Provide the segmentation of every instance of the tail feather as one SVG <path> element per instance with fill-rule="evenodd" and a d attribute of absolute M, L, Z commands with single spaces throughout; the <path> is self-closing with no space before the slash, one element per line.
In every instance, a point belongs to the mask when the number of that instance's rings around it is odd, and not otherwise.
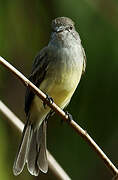
<path fill-rule="evenodd" d="M 41 142 L 39 152 L 38 161 L 37 159 L 38 166 L 41 171 L 45 173 L 47 173 L 48 169 L 48 163 L 46 149 L 47 149 L 46 144 L 46 131 L 47 125 L 45 120 L 44 120 L 40 130 L 39 131 L 39 141 Z"/>
<path fill-rule="evenodd" d="M 23 133 L 22 140 L 17 153 L 15 161 L 13 167 L 13 172 L 15 176 L 16 174 L 16 176 L 20 174 L 22 171 L 24 167 L 26 161 L 28 150 L 30 137 L 31 129 L 31 125 L 27 123 L 25 126 Z"/>
<path fill-rule="evenodd" d="M 38 176 L 39 172 L 39 169 L 37 163 L 37 158 L 38 154 L 37 143 L 36 138 L 37 134 L 37 130 L 34 131 L 32 128 L 31 138 L 30 145 L 27 157 L 27 166 L 28 170 L 32 175 L 37 176 Z"/>
<path fill-rule="evenodd" d="M 46 124 L 45 120 L 44 120 L 41 125 L 39 129 L 34 130 L 34 132 L 32 134 L 29 150 L 27 158 L 27 167 L 30 173 L 33 175 L 37 176 L 39 173 L 39 168 L 42 172 L 46 173 L 48 170 L 48 164 L 46 150 Z"/>
<path fill-rule="evenodd" d="M 25 163 L 27 163 L 27 166 L 29 173 L 35 176 L 38 176 L 39 172 L 39 168 L 42 172 L 46 173 L 48 170 L 48 163 L 46 151 L 46 121 L 44 120 L 39 128 L 34 128 L 32 127 L 34 126 L 29 123 L 26 124 L 24 129 L 22 139 L 17 155 L 14 163 L 13 170 L 14 175 L 19 175 L 22 171 L 24 167 Z"/>

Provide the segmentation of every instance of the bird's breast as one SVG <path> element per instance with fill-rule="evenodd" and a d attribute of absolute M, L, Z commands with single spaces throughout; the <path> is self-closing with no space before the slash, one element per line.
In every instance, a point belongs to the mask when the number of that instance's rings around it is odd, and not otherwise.
<path fill-rule="evenodd" d="M 80 80 L 82 72 L 83 62 L 82 57 L 77 51 L 77 49 L 70 49 L 70 52 L 68 49 L 64 48 L 65 49 L 59 49 L 56 51 L 51 54 L 53 54 L 52 59 L 50 65 L 48 68 L 45 79 L 44 80 L 41 84 L 40 87 L 43 91 L 52 97 L 57 105 L 62 106 L 61 103 L 62 105 L 65 101 L 65 105 L 67 100 L 68 102 L 71 98 Z"/>

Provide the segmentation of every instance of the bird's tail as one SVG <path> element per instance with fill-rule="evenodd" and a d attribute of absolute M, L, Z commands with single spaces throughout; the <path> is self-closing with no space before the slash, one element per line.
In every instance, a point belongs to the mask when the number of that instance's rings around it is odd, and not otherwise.
<path fill-rule="evenodd" d="M 19 175 L 22 171 L 24 167 L 25 163 L 27 163 L 27 167 L 29 172 L 33 175 L 38 176 L 39 172 L 39 168 L 42 172 L 46 173 L 48 170 L 48 164 L 46 150 L 46 121 L 44 120 L 41 125 L 40 128 L 34 129 L 32 124 L 28 121 L 25 126 L 22 137 L 21 143 L 18 150 L 18 153 L 17 153 L 13 168 L 13 171 L 14 175 Z"/>

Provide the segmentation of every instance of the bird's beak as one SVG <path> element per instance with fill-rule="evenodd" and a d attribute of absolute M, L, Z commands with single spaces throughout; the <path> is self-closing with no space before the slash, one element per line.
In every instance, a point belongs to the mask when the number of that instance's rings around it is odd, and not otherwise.
<path fill-rule="evenodd" d="M 58 27 L 56 27 L 55 31 L 58 33 L 63 31 L 64 29 L 64 27 L 62 26 Z"/>

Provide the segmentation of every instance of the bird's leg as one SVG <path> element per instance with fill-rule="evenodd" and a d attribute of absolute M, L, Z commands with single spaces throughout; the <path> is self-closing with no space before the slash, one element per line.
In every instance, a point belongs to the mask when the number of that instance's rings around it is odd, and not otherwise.
<path fill-rule="evenodd" d="M 51 105 L 54 101 L 53 102 L 53 98 L 46 94 L 46 98 L 44 102 L 43 100 L 43 104 L 44 108 L 46 108 L 47 100 Z"/>
<path fill-rule="evenodd" d="M 70 123 L 73 119 L 72 115 L 67 111 L 66 110 L 65 115 L 69 116 L 68 117 L 67 121 L 68 123 L 69 125 Z M 61 119 L 61 123 L 63 123 L 63 121 L 65 120 Z"/>
<path fill-rule="evenodd" d="M 68 112 L 66 110 L 65 115 L 69 116 L 68 117 L 67 121 L 68 123 L 69 125 L 70 123 L 73 119 L 72 115 Z"/>
<path fill-rule="evenodd" d="M 54 115 L 55 112 L 52 110 L 50 110 L 50 111 L 47 115 L 45 119 L 46 121 L 47 123 L 47 121 L 50 117 Z"/>

